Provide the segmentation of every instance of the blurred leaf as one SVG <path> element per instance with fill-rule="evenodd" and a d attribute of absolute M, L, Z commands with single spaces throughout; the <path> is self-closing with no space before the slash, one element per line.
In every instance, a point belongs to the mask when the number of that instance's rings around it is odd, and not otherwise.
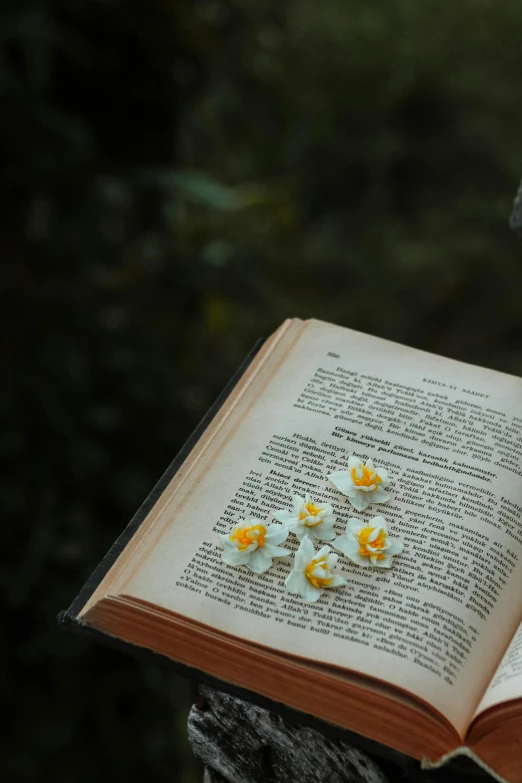
<path fill-rule="evenodd" d="M 145 171 L 139 174 L 139 179 L 146 184 L 157 186 L 167 191 L 172 190 L 182 198 L 204 206 L 220 210 L 230 211 L 239 209 L 242 205 L 233 190 L 213 180 L 204 174 L 194 173 L 184 173 L 164 171 Z"/>

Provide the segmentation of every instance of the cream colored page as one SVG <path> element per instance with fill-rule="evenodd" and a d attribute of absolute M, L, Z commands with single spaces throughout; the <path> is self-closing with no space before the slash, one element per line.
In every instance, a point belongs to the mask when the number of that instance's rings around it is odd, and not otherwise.
<path fill-rule="evenodd" d="M 489 708 L 501 703 L 517 699 L 522 699 L 522 624 L 514 637 L 499 667 L 476 712 L 477 715 Z"/>
<path fill-rule="evenodd" d="M 445 715 L 463 732 L 516 628 L 520 613 L 522 540 L 515 509 L 522 501 L 522 450 L 517 440 L 522 430 L 522 382 L 518 379 L 457 363 L 320 322 L 311 322 L 250 412 L 199 481 L 198 489 L 181 507 L 174 496 L 167 511 L 172 521 L 123 591 L 242 638 L 297 655 L 379 677 L 426 700 Z M 284 591 L 284 580 L 291 566 L 286 559 L 275 560 L 272 569 L 259 577 L 245 568 L 233 569 L 221 563 L 218 535 L 246 516 L 268 519 L 272 509 L 289 507 L 292 494 L 307 492 L 333 503 L 340 535 L 352 515 L 367 519 L 384 512 L 392 534 L 405 540 L 405 551 L 390 571 L 353 567 L 344 556 L 339 560 L 349 585 L 325 593 L 317 604 L 308 604 Z M 343 467 L 352 452 L 386 467 L 393 480 L 391 502 L 358 515 L 326 479 L 328 473 Z M 293 535 L 286 546 L 296 549 Z"/>

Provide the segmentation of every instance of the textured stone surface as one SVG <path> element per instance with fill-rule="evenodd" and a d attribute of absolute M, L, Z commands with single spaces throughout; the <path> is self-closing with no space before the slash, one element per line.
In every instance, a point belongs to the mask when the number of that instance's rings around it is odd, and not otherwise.
<path fill-rule="evenodd" d="M 202 686 L 200 699 L 190 712 L 188 723 L 189 738 L 195 755 L 206 764 L 204 783 L 295 783 L 387 783 L 387 778 L 368 756 L 343 741 L 332 741 L 311 728 L 288 725 L 280 716 L 237 698 Z"/>
<path fill-rule="evenodd" d="M 220 774 L 211 768 L 207 766 L 204 769 L 203 783 L 228 783 L 228 781 Z"/>

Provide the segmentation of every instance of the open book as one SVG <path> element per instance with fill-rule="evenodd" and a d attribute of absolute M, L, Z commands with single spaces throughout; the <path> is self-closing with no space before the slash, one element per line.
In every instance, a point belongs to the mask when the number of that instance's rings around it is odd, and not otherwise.
<path fill-rule="evenodd" d="M 513 783 L 522 779 L 522 380 L 433 355 L 322 322 L 291 319 L 268 339 L 100 583 L 75 614 L 81 623 L 360 734 L 434 766 L 459 753 L 475 756 L 497 776 Z M 384 515 L 391 533 L 404 541 L 404 551 L 389 570 L 359 567 L 342 555 L 338 564 L 348 583 L 342 588 L 326 590 L 317 603 L 307 603 L 284 588 L 293 557 L 277 559 L 265 574 L 223 564 L 219 537 L 242 519 L 272 520 L 272 511 L 291 507 L 292 495 L 308 493 L 333 505 L 338 535 L 344 534 L 348 518 Z M 389 502 L 357 513 L 326 476 L 342 468 L 353 454 L 384 467 L 392 479 Z M 291 535 L 285 545 L 295 551 L 298 543 Z"/>

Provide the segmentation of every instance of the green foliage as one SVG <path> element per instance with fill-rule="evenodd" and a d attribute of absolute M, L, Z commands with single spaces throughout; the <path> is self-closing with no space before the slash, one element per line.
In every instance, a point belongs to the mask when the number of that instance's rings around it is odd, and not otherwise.
<path fill-rule="evenodd" d="M 9 369 L 0 393 L 6 416 L 1 448 L 7 464 L 2 490 L 8 556 L 1 569 L 10 653 L 7 708 L 12 716 L 7 758 L 10 780 L 37 781 L 48 775 L 57 781 L 198 779 L 186 745 L 184 721 L 194 691 L 183 680 L 58 633 L 53 616 L 70 601 L 258 336 L 269 334 L 286 316 L 317 317 L 509 372 L 520 373 L 522 246 L 506 225 L 522 170 L 519 110 L 522 7 L 508 0 L 457 3 L 369 0 L 217 1 L 11 0 L 0 7 L 0 140 L 3 191 L 0 239 L 6 269 L 2 278 L 2 312 L 8 317 L 3 346 Z"/>

